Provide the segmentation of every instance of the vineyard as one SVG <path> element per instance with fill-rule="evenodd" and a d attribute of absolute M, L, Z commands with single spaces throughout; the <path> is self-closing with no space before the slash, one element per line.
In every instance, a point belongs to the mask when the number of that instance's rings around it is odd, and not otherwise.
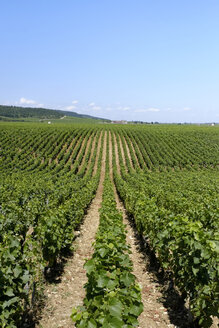
<path fill-rule="evenodd" d="M 78 261 L 73 266 L 68 279 L 72 277 L 69 295 L 72 304 L 67 297 L 66 303 L 70 310 L 67 315 L 63 312 L 63 323 L 57 323 L 56 319 L 62 315 L 51 311 L 50 315 L 44 318 L 43 309 L 36 310 L 41 317 L 35 327 L 104 327 L 108 328 L 149 327 L 176 327 L 168 316 L 168 308 L 163 317 L 157 313 L 151 318 L 149 287 L 139 276 L 136 250 L 132 236 L 128 242 L 129 221 L 134 226 L 134 230 L 159 265 L 158 270 L 170 278 L 173 286 L 189 313 L 187 320 L 181 318 L 181 327 L 216 327 L 218 314 L 219 286 L 219 230 L 219 127 L 196 126 L 158 125 L 140 126 L 136 125 L 84 124 L 56 124 L 48 126 L 37 123 L 0 123 L 0 324 L 1 328 L 32 327 L 28 322 L 47 290 L 52 290 L 48 278 L 64 258 L 80 259 L 82 268 L 77 270 Z M 78 235 L 85 224 L 93 237 L 84 239 L 87 245 L 77 243 Z M 94 210 L 95 222 L 91 218 L 90 212 Z M 162 303 L 158 303 L 158 307 L 162 308 Z"/>

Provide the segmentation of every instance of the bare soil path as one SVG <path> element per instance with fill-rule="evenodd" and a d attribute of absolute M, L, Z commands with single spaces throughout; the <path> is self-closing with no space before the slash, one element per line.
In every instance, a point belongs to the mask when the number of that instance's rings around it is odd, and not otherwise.
<path fill-rule="evenodd" d="M 83 300 L 85 296 L 85 291 L 83 287 L 87 280 L 85 271 L 83 267 L 86 258 L 91 258 L 93 251 L 92 244 L 95 240 L 95 236 L 99 223 L 99 209 L 101 205 L 105 173 L 107 132 L 102 131 L 99 137 L 97 148 L 97 154 L 94 171 L 96 174 L 101 145 L 101 140 L 104 132 L 104 140 L 102 164 L 101 175 L 99 184 L 96 195 L 90 206 L 80 230 L 77 233 L 77 238 L 74 243 L 74 255 L 70 258 L 65 266 L 63 275 L 62 275 L 59 283 L 47 285 L 45 294 L 46 298 L 46 304 L 42 312 L 41 318 L 36 328 L 71 328 L 75 327 L 70 318 L 72 308 L 83 304 Z M 174 312 L 173 307 L 170 313 L 170 307 L 164 300 L 163 286 L 157 278 L 156 273 L 156 269 L 152 270 L 148 269 L 150 265 L 150 259 L 146 252 L 142 253 L 139 240 L 136 236 L 136 232 L 129 221 L 124 207 L 118 196 L 115 186 L 114 189 L 117 207 L 122 213 L 127 232 L 127 242 L 130 246 L 131 252 L 130 256 L 133 264 L 133 273 L 142 289 L 142 301 L 144 305 L 144 310 L 139 319 L 139 328 L 188 328 L 189 326 L 185 313 Z M 109 160 L 110 176 L 113 182 L 112 152 L 112 142 L 114 137 L 115 145 L 116 165 L 119 173 L 120 171 L 117 141 L 114 134 L 109 131 Z M 95 146 L 95 138 L 92 145 Z"/>
<path fill-rule="evenodd" d="M 97 171 L 98 162 L 99 154 L 100 154 L 101 142 L 103 132 L 101 131 L 99 138 L 97 150 L 97 154 L 95 164 L 94 166 L 93 175 L 95 175 Z"/>
<path fill-rule="evenodd" d="M 91 164 L 91 160 L 92 160 L 95 149 L 96 139 L 97 139 L 97 135 L 95 135 L 92 143 L 91 153 L 88 161 L 87 168 L 89 168 Z"/>
<path fill-rule="evenodd" d="M 136 151 L 137 150 L 141 159 L 144 164 L 145 165 L 146 165 L 145 162 L 144 158 L 137 142 L 135 140 L 134 144 L 132 141 L 132 144 L 134 152 L 136 155 L 137 160 L 140 168 L 141 168 L 141 165 L 140 165 Z M 130 140 L 131 142 L 131 139 Z"/>
<path fill-rule="evenodd" d="M 126 147 L 127 152 L 131 167 L 132 167 L 133 170 L 134 168 L 131 156 L 129 147 L 127 143 L 126 138 L 125 139 L 123 135 L 122 137 L 124 141 L 124 143 Z"/>
<path fill-rule="evenodd" d="M 65 151 L 66 155 L 72 148 L 75 142 L 75 138 L 74 136 L 71 142 L 67 148 L 66 146 L 66 153 Z"/>
<path fill-rule="evenodd" d="M 130 144 L 132 148 L 136 161 L 139 167 L 140 167 L 137 156 L 135 150 L 134 146 L 133 145 L 132 141 L 130 137 L 128 137 L 130 142 Z"/>
<path fill-rule="evenodd" d="M 88 152 L 91 141 L 93 134 L 94 133 L 92 133 L 89 138 L 87 142 L 87 143 L 84 155 L 78 170 L 80 173 L 80 171 L 83 166 L 85 162 L 86 156 Z"/>
<path fill-rule="evenodd" d="M 158 282 L 156 282 L 154 275 L 147 271 L 147 259 L 145 259 L 138 246 L 139 242 L 135 237 L 135 231 L 131 226 L 127 217 L 125 209 L 123 205 L 119 199 L 117 192 L 116 195 L 117 208 L 123 213 L 123 221 L 126 226 L 127 233 L 126 237 L 127 243 L 128 245 L 129 243 L 131 252 L 130 257 L 133 264 L 133 274 L 135 275 L 137 283 L 141 285 L 142 291 L 142 301 L 144 306 L 144 310 L 138 319 L 140 328 L 155 328 L 162 327 L 160 328 L 168 327 L 173 328 L 176 326 L 171 323 L 168 315 L 168 311 L 158 299 L 162 299 L 161 287 Z"/>
<path fill-rule="evenodd" d="M 99 210 L 102 199 L 103 188 L 103 184 L 105 173 L 106 147 L 106 134 L 105 136 L 103 154 L 101 175 L 99 184 L 96 195 L 90 206 L 88 211 L 84 219 L 84 221 L 74 245 L 75 249 L 73 257 L 69 259 L 65 267 L 60 283 L 53 285 L 48 285 L 46 289 L 46 305 L 42 312 L 42 316 L 37 327 L 40 328 L 71 328 L 75 326 L 70 317 L 73 307 L 83 304 L 83 300 L 85 296 L 85 291 L 83 287 L 87 280 L 86 273 L 83 267 L 86 258 L 91 258 L 93 251 L 92 244 L 94 241 L 99 222 Z M 100 148 L 101 137 L 98 146 Z"/>
<path fill-rule="evenodd" d="M 82 142 L 80 146 L 80 148 L 78 152 L 74 162 L 71 164 L 71 170 L 73 168 L 76 161 L 78 161 L 79 158 L 83 150 L 84 145 L 86 141 L 86 137 L 84 137 Z M 78 142 L 77 146 L 79 144 Z"/>
<path fill-rule="evenodd" d="M 117 192 L 115 186 L 114 187 L 115 197 L 118 209 L 122 212 L 123 216 L 124 224 L 126 225 L 127 235 L 126 239 L 132 253 L 130 255 L 133 265 L 133 273 L 135 276 L 137 281 L 140 285 L 142 289 L 142 301 L 144 306 L 144 310 L 139 317 L 139 328 L 159 328 L 157 327 L 165 328 L 171 328 L 177 327 L 171 323 L 168 314 L 168 310 L 164 306 L 158 299 L 162 299 L 161 287 L 156 280 L 154 275 L 147 270 L 147 263 L 148 259 L 146 259 L 139 249 L 139 241 L 135 237 L 135 231 L 131 226 L 127 217 L 125 209 L 121 201 L 120 200 Z M 110 141 L 109 147 L 110 169 L 110 175 L 113 182 L 112 157 L 112 145 Z M 116 152 L 119 150 L 115 143 Z M 119 165 L 119 161 L 117 161 L 117 165 Z M 111 141 L 111 135 L 109 140 Z M 117 156 L 118 159 L 118 153 Z"/>
<path fill-rule="evenodd" d="M 126 163 L 124 151 L 122 142 L 119 134 L 119 143 L 121 151 L 121 155 L 122 155 L 123 162 L 126 172 L 128 171 Z"/>
<path fill-rule="evenodd" d="M 115 159 L 116 163 L 117 171 L 119 174 L 121 173 L 120 168 L 119 162 L 118 147 L 115 135 L 114 133 L 111 137 L 112 138 L 114 138 L 115 152 Z M 110 154 L 110 156 L 109 154 L 110 157 L 112 152 L 109 148 Z M 110 158 L 112 158 L 111 156 Z"/>
<path fill-rule="evenodd" d="M 84 147 L 84 145 L 86 141 L 86 137 L 84 137 L 82 142 L 80 148 L 76 157 L 76 160 L 77 162 L 81 154 Z"/>
<path fill-rule="evenodd" d="M 71 161 L 74 153 L 75 148 L 79 145 L 81 139 L 81 135 L 77 140 L 75 144 L 74 144 L 73 150 L 72 147 L 73 145 L 71 145 L 71 148 L 69 147 L 68 151 L 71 151 L 71 154 L 67 162 L 68 165 Z"/>

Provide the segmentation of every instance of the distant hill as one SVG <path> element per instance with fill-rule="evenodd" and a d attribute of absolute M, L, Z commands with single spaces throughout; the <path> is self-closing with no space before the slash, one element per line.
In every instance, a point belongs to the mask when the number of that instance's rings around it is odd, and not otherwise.
<path fill-rule="evenodd" d="M 4 118 L 8 118 L 13 120 L 16 119 L 29 118 L 50 119 L 59 119 L 65 116 L 81 118 L 86 118 L 104 121 L 109 121 L 109 120 L 102 118 L 91 116 L 89 115 L 79 114 L 75 112 L 64 111 L 51 109 L 39 108 L 26 107 L 10 106 L 0 105 L 0 120 L 4 120 Z"/>

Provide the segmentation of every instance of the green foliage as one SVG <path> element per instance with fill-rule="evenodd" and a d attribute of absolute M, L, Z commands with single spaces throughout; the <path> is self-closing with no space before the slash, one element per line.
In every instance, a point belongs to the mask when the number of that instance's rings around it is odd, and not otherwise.
<path fill-rule="evenodd" d="M 65 111 L 50 109 L 40 108 L 26 107 L 10 106 L 0 105 L 0 120 L 2 117 L 3 121 L 5 118 L 20 119 L 30 118 L 47 119 L 58 119 L 62 118 L 66 116 L 69 117 L 73 117 L 83 119 L 89 119 L 102 120 L 107 122 L 108 120 L 87 115 L 79 114 L 75 112 Z"/>
<path fill-rule="evenodd" d="M 126 243 L 125 228 L 122 222 L 122 214 L 118 212 L 114 198 L 113 188 L 109 178 L 105 178 L 103 199 L 100 211 L 100 223 L 96 238 L 93 257 L 86 262 L 85 267 L 87 273 L 88 281 L 85 286 L 86 290 L 86 297 L 84 300 L 84 306 L 74 309 L 71 316 L 77 327 L 137 327 L 138 323 L 137 319 L 143 309 L 141 298 L 140 288 L 135 282 L 135 277 L 132 273 L 132 264 L 129 257 L 129 248 Z"/>
<path fill-rule="evenodd" d="M 145 237 L 157 255 L 163 268 L 173 271 L 175 282 L 179 289 L 186 294 L 189 299 L 191 311 L 203 327 L 209 327 L 212 321 L 211 316 L 216 316 L 218 308 L 218 293 L 219 287 L 218 282 L 219 244 L 218 223 L 219 212 L 218 211 L 218 186 L 211 177 L 214 172 L 209 171 L 205 173 L 187 173 L 189 172 L 163 174 L 157 173 L 146 175 L 134 175 L 128 179 L 128 183 L 116 174 L 116 184 L 121 196 L 124 200 L 128 212 L 134 216 L 137 228 Z M 204 182 L 201 189 L 199 179 Z M 211 193 L 211 198 L 207 197 Z M 215 177 L 219 178 L 216 173 Z M 200 195 L 200 188 L 202 192 Z"/>
<path fill-rule="evenodd" d="M 218 197 L 219 131 L 218 127 L 161 125 L 153 126 L 131 126 L 63 124 L 59 117 L 55 120 L 60 123 L 49 125 L 38 123 L 0 123 L 0 316 L 0 326 L 5 327 L 17 326 L 21 319 L 23 312 L 31 308 L 41 290 L 44 269 L 48 266 L 53 266 L 65 251 L 71 249 L 74 236 L 74 230 L 81 221 L 88 205 L 94 196 L 99 180 L 105 131 L 110 131 L 112 145 L 114 178 L 119 192 L 125 203 L 127 211 L 134 215 L 138 230 L 145 236 L 157 255 L 163 267 L 173 272 L 175 281 L 180 290 L 187 293 L 193 313 L 203 327 L 210 324 L 210 316 L 216 314 L 216 301 L 218 297 L 218 271 L 217 267 L 218 255 Z M 93 296 L 87 297 L 86 307 L 77 313 L 77 321 L 86 320 L 88 326 L 95 327 L 96 318 L 107 327 L 119 327 L 128 315 L 134 322 L 125 323 L 124 327 L 135 326 L 138 311 L 141 307 L 139 299 L 140 294 L 131 274 L 131 265 L 128 255 L 128 249 L 124 242 L 124 227 L 114 224 L 114 219 L 120 221 L 121 217 L 115 209 L 115 205 L 110 193 L 106 192 L 110 202 L 104 201 L 105 210 L 101 212 L 103 228 L 98 233 L 94 259 L 86 265 L 93 289 L 88 292 Z M 4 108 L 14 119 L 23 112 L 15 108 Z M 65 115 L 54 111 L 45 112 L 43 109 L 40 115 Z M 102 311 L 107 312 L 107 324 L 101 316 Z M 97 146 L 102 131 L 100 154 Z M 106 160 L 106 166 L 109 171 L 109 153 Z M 32 112 L 33 121 L 36 113 L 32 108 L 27 116 Z M 112 227 L 105 228 L 108 221 Z M 101 238 L 105 232 L 108 239 Z M 106 145 L 109 149 L 109 134 Z M 91 315 L 91 308 L 96 317 Z M 105 301 L 100 304 L 100 298 Z"/>
<path fill-rule="evenodd" d="M 93 175 L 94 162 L 90 162 L 89 167 L 86 162 L 82 166 L 82 160 L 85 149 L 78 155 L 83 139 L 83 134 L 88 136 L 95 135 L 95 129 L 89 129 L 76 129 L 72 135 L 66 129 L 60 135 L 56 142 L 57 148 L 52 156 L 58 157 L 59 162 L 56 166 L 49 165 L 49 160 L 45 163 L 41 161 L 31 167 L 25 163 L 29 152 L 25 150 L 22 156 L 19 152 L 15 154 L 13 166 L 17 166 L 17 171 L 11 170 L 7 162 L 1 166 L 2 172 L 0 179 L 0 228 L 1 232 L 0 240 L 0 327 L 15 327 L 22 322 L 23 314 L 34 306 L 42 289 L 45 268 L 52 267 L 65 251 L 71 250 L 74 237 L 74 230 L 80 223 L 88 206 L 95 194 L 99 179 L 100 169 Z M 54 149 L 54 145 L 47 138 L 46 142 L 40 137 L 38 141 L 31 140 L 30 130 L 23 129 L 21 135 L 30 137 L 28 142 L 22 141 L 21 145 L 31 153 L 31 146 L 35 152 L 38 147 L 47 153 Z M 75 147 L 65 158 L 66 149 L 59 145 L 59 141 L 66 142 L 66 147 L 76 144 L 82 135 L 79 147 Z M 67 164 L 69 159 L 78 157 L 77 165 Z M 45 137 L 49 130 L 40 130 L 37 134 Z M 91 149 L 90 147 L 86 161 L 90 159 Z M 8 154 L 9 148 L 4 148 L 4 153 Z M 72 142 L 74 136 L 76 141 Z M 94 150 L 95 155 L 97 143 Z"/>

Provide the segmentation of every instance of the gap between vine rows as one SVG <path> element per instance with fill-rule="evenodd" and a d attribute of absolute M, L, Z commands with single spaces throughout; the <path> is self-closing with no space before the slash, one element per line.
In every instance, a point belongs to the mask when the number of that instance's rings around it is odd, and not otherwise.
<path fill-rule="evenodd" d="M 93 252 L 92 245 L 94 241 L 99 222 L 99 209 L 101 205 L 105 172 L 106 148 L 106 133 L 105 131 L 102 167 L 100 180 L 96 195 L 90 206 L 80 230 L 77 232 L 78 236 L 75 242 L 75 249 L 73 257 L 69 258 L 64 270 L 63 274 L 57 282 L 52 285 L 47 285 L 45 294 L 46 298 L 46 304 L 42 312 L 42 316 L 36 328 L 70 328 L 75 326 L 70 318 L 72 308 L 82 304 L 85 296 L 85 291 L 83 287 L 87 280 L 86 276 L 86 272 L 83 267 L 86 258 L 90 258 Z M 173 308 L 170 316 L 170 309 L 164 306 L 164 300 L 163 287 L 156 276 L 157 274 L 156 269 L 148 270 L 150 260 L 148 256 L 140 251 L 141 245 L 136 237 L 136 233 L 129 221 L 124 206 L 120 200 L 114 184 L 115 196 L 117 207 L 123 214 L 123 219 L 126 226 L 127 234 L 127 242 L 130 246 L 131 252 L 130 256 L 133 263 L 133 272 L 137 282 L 142 286 L 142 301 L 144 305 L 144 310 L 139 319 L 139 328 L 174 327 L 190 327 L 185 317 L 179 317 L 179 311 L 173 312 Z M 114 138 L 117 170 L 120 171 L 117 141 L 114 134 L 109 132 L 110 143 L 109 141 L 110 175 L 113 182 L 112 153 L 112 138 Z M 94 168 L 94 173 L 96 175 L 98 159 L 100 151 L 102 131 L 98 141 L 97 156 Z M 123 161 L 124 159 L 124 153 L 123 146 L 119 138 Z M 93 145 L 96 143 L 94 139 Z"/>
<path fill-rule="evenodd" d="M 117 208 L 123 213 L 123 221 L 126 226 L 127 234 L 126 240 L 130 247 L 131 252 L 130 257 L 133 264 L 133 274 L 135 275 L 137 283 L 139 283 L 142 289 L 142 301 L 145 309 L 139 317 L 139 328 L 146 328 L 185 327 L 190 327 L 185 313 L 180 319 L 178 310 L 170 315 L 172 320 L 170 322 L 169 311 L 164 305 L 162 301 L 164 296 L 162 292 L 163 286 L 161 285 L 156 277 L 156 272 L 149 272 L 148 268 L 150 260 L 147 254 L 142 253 L 140 248 L 141 248 L 140 242 L 137 238 L 135 229 L 131 225 L 126 213 L 123 203 L 120 200 L 114 184 L 115 200 L 116 198 Z M 112 144 L 111 142 L 112 136 L 110 132 L 109 154 L 110 162 L 109 164 L 111 181 L 113 181 L 112 152 Z M 118 149 L 117 141 L 115 137 L 115 150 L 117 170 L 120 173 Z M 173 321 L 178 323 L 179 326 L 172 323 Z M 122 142 L 119 147 L 123 147 Z"/>
<path fill-rule="evenodd" d="M 93 132 L 89 137 L 87 142 L 85 152 L 80 165 L 79 166 L 78 170 L 80 173 L 80 171 L 83 166 L 85 162 L 86 154 L 87 156 L 88 151 L 91 141 L 93 134 Z"/>
<path fill-rule="evenodd" d="M 90 258 L 93 252 L 92 243 L 94 242 L 99 223 L 99 209 L 102 201 L 103 185 L 105 174 L 106 146 L 106 134 L 105 132 L 101 174 L 99 183 L 95 197 L 92 202 L 85 217 L 82 225 L 80 231 L 77 232 L 78 236 L 75 241 L 74 246 L 75 250 L 73 256 L 69 258 L 65 266 L 63 274 L 57 282 L 51 285 L 47 285 L 45 292 L 46 302 L 45 306 L 42 311 L 41 318 L 37 326 L 39 328 L 71 328 L 75 326 L 70 317 L 73 307 L 83 304 L 83 300 L 85 296 L 85 291 L 83 287 L 87 280 L 85 269 L 83 267 L 86 258 Z M 98 141 L 98 155 L 96 161 L 96 171 L 97 169 L 97 164 L 101 143 L 101 134 Z"/>

